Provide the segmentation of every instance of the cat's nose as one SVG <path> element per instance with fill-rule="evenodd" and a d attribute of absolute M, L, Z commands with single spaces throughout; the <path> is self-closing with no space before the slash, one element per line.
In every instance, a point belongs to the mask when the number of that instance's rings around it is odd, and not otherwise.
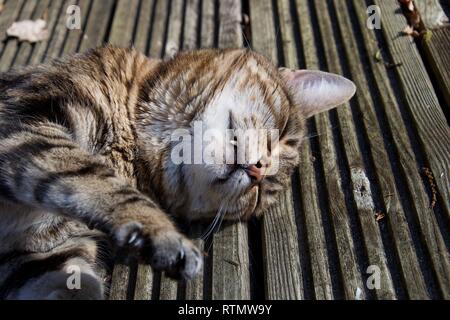
<path fill-rule="evenodd" d="M 263 167 L 259 164 L 255 165 L 251 165 L 247 166 L 245 170 L 250 177 L 258 182 L 258 183 L 262 181 L 264 176 L 263 171 Z"/>

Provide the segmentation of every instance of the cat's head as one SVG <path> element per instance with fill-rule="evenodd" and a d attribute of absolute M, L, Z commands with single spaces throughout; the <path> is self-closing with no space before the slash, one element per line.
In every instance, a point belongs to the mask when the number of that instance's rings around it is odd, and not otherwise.
<path fill-rule="evenodd" d="M 266 59 L 257 53 L 246 50 L 202 50 L 178 55 L 170 61 L 161 63 L 142 87 L 137 115 L 137 130 L 148 179 L 153 194 L 168 211 L 190 219 L 215 216 L 220 212 L 227 219 L 245 219 L 259 214 L 277 199 L 278 195 L 288 183 L 293 169 L 298 165 L 302 141 L 305 137 L 305 119 L 345 103 L 354 95 L 356 88 L 352 82 L 340 76 L 318 71 L 277 69 Z"/>

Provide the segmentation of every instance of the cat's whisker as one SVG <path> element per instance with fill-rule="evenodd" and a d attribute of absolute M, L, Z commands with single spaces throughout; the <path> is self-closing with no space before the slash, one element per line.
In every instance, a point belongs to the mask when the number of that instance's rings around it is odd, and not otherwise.
<path fill-rule="evenodd" d="M 313 134 L 307 135 L 303 138 L 303 141 L 309 140 L 313 138 L 315 138 L 321 136 L 325 134 L 324 132 L 318 133 L 320 132 L 318 132 Z M 331 128 L 332 132 L 333 131 L 337 129 L 338 127 L 339 126 L 334 126 L 332 127 Z"/>
<path fill-rule="evenodd" d="M 201 239 L 205 241 L 213 234 L 218 223 L 222 218 L 224 210 L 223 212 L 222 208 L 223 210 L 223 203 L 219 208 L 219 209 L 214 219 L 205 232 L 201 237 Z"/>

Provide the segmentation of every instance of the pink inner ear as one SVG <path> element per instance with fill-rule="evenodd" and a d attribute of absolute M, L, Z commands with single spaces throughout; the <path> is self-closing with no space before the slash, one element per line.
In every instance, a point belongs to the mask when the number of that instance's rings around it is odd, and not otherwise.
<path fill-rule="evenodd" d="M 293 70 L 282 68 L 280 72 L 296 104 L 307 118 L 315 115 L 321 112 L 325 112 L 346 102 L 352 98 L 356 91 L 356 87 L 353 82 L 341 76 L 320 71 L 306 70 Z"/>

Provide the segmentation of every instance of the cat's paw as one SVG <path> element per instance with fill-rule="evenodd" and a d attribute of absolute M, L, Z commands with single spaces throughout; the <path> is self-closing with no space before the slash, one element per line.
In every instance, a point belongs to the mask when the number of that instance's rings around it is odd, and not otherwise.
<path fill-rule="evenodd" d="M 114 231 L 113 236 L 117 245 L 122 248 L 137 252 L 138 256 L 145 262 L 150 264 L 156 270 L 165 271 L 170 277 L 189 280 L 196 276 L 202 268 L 203 261 L 201 252 L 190 240 L 175 230 L 159 231 L 155 236 L 147 232 L 141 223 L 133 221 L 121 226 Z"/>

